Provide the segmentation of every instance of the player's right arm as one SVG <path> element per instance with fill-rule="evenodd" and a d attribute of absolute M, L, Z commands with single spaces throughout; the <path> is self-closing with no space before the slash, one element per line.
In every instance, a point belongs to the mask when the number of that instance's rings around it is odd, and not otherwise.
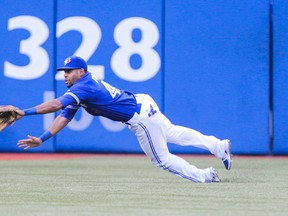
<path fill-rule="evenodd" d="M 63 97 L 63 96 L 56 99 L 50 100 L 31 108 L 19 111 L 23 112 L 23 115 L 28 115 L 43 114 L 48 113 L 55 112 L 62 108 L 63 108 L 63 110 L 59 116 L 55 119 L 47 130 L 39 137 L 28 135 L 26 139 L 19 140 L 17 144 L 19 148 L 23 148 L 25 150 L 31 148 L 40 146 L 42 143 L 58 133 L 61 130 L 71 121 L 77 111 L 79 107 L 79 106 L 68 105 L 75 103 L 75 101 L 73 97 Z"/>
<path fill-rule="evenodd" d="M 80 106 L 74 103 L 78 102 L 71 94 L 65 94 L 56 99 L 50 100 L 31 108 L 22 110 L 16 110 L 21 116 L 28 115 L 43 114 L 55 112 L 61 109 L 64 109 L 61 113 L 52 123 L 48 129 L 39 137 L 28 135 L 26 139 L 19 140 L 17 144 L 19 148 L 23 148 L 25 150 L 35 147 L 40 146 L 42 143 L 58 133 L 61 130 L 72 120 L 75 114 Z"/>

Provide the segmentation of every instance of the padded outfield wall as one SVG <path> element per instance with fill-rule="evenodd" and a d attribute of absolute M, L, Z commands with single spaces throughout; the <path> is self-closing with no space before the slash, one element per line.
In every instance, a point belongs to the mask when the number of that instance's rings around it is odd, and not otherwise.
<path fill-rule="evenodd" d="M 213 1 L 205 0 L 201 1 L 189 0 L 176 1 L 144 0 L 104 0 L 76 1 L 66 0 L 50 1 L 38 0 L 14 1 L 0 0 L 2 4 L 0 25 L 2 50 L 0 57 L 0 104 L 13 104 L 21 108 L 27 108 L 59 96 L 66 91 L 62 73 L 56 73 L 56 67 L 62 65 L 63 60 L 69 55 L 81 55 L 88 63 L 88 69 L 94 74 L 119 88 L 139 93 L 148 93 L 156 100 L 163 111 L 173 123 L 193 128 L 207 135 L 214 135 L 221 139 L 229 138 L 233 143 L 233 154 L 270 154 L 269 94 L 270 90 L 270 58 L 269 0 Z M 99 117 L 91 117 L 85 111 L 81 110 L 67 128 L 38 148 L 30 151 L 53 152 L 142 152 L 135 137 L 125 125 Z M 0 134 L 0 151 L 20 151 L 16 145 L 18 139 L 25 138 L 27 134 L 40 135 L 49 125 L 55 116 L 49 114 L 42 116 L 33 116 L 24 118 Z M 204 153 L 207 151 L 170 144 L 171 151 L 178 153 Z M 284 128 L 285 124 L 277 125 L 277 120 L 286 115 L 284 109 L 275 108 L 278 113 L 274 117 L 275 133 Z M 278 153 L 285 149 L 282 135 L 278 136 L 274 150 Z M 284 59 L 280 58 L 275 63 L 275 74 L 277 65 L 283 63 Z M 273 87 L 277 90 L 277 75 Z M 284 13 L 279 4 L 278 14 Z"/>
<path fill-rule="evenodd" d="M 276 154 L 288 154 L 288 102 L 287 98 L 288 92 L 288 15 L 287 17 L 288 6 L 287 2 L 283 1 L 275 1 L 274 6 L 273 12 L 274 16 L 274 30 L 273 34 L 274 40 L 273 39 L 274 44 L 273 55 L 274 53 L 273 72 L 273 92 L 274 104 L 273 102 L 274 110 L 274 135 L 273 152 Z"/>

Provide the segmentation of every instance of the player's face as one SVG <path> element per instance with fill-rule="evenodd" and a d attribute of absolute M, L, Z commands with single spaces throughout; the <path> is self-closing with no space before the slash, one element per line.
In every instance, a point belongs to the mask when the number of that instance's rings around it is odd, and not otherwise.
<path fill-rule="evenodd" d="M 69 87 L 70 87 L 83 76 L 83 69 L 75 69 L 73 70 L 65 70 L 64 73 L 65 83 L 69 89 Z"/>

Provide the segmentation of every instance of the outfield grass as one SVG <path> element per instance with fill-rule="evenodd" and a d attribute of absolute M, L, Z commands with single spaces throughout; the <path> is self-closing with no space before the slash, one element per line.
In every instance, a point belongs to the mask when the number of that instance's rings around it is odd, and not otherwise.
<path fill-rule="evenodd" d="M 138 216 L 157 215 L 168 215 L 178 216 L 187 215 L 288 215 L 288 158 L 260 158 L 234 157 L 234 163 L 231 171 L 226 171 L 221 162 L 213 157 L 185 157 L 188 161 L 201 168 L 205 168 L 213 165 L 222 179 L 222 183 L 198 184 L 180 178 L 153 166 L 146 157 L 132 156 L 125 157 L 113 156 L 107 157 L 98 156 L 88 158 L 57 160 L 0 161 L 0 215 L 6 216 L 37 216 L 59 216 L 67 215 L 71 216 L 92 215 L 134 215 Z"/>

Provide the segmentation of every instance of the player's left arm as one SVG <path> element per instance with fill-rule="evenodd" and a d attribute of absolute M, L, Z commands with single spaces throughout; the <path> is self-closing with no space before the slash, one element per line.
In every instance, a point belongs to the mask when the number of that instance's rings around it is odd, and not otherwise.
<path fill-rule="evenodd" d="M 19 148 L 23 148 L 24 150 L 28 150 L 27 149 L 40 146 L 43 142 L 55 135 L 65 127 L 70 121 L 70 120 L 66 118 L 59 115 L 56 118 L 52 123 L 48 129 L 39 137 L 32 136 L 28 135 L 27 139 L 25 139 L 19 140 L 17 144 Z"/>

